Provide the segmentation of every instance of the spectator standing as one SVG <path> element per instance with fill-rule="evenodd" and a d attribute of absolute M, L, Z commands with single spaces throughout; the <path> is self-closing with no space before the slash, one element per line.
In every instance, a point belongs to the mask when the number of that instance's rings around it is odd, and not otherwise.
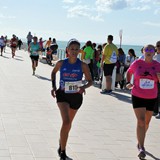
<path fill-rule="evenodd" d="M 118 51 L 117 46 L 111 42 L 113 42 L 113 37 L 112 35 L 108 35 L 107 42 L 108 40 L 108 42 L 104 48 L 103 51 L 102 56 L 101 67 L 103 68 L 105 79 L 106 77 L 106 89 L 102 90 L 101 94 L 110 94 L 112 91 L 111 87 L 112 85 L 112 76 L 113 70 L 115 66 L 117 61 Z"/>
<path fill-rule="evenodd" d="M 85 54 L 84 61 L 87 65 L 88 64 L 90 71 L 92 79 L 93 80 L 94 80 L 93 67 L 93 59 L 94 49 L 92 47 L 92 42 L 91 41 L 87 41 L 86 44 L 85 48 L 84 49 Z"/>
<path fill-rule="evenodd" d="M 122 48 L 119 48 L 118 51 L 118 56 L 116 64 L 117 68 L 116 73 L 116 82 L 115 86 L 116 88 L 119 82 L 119 84 L 121 89 L 123 89 L 124 85 L 124 67 L 126 56 Z"/>

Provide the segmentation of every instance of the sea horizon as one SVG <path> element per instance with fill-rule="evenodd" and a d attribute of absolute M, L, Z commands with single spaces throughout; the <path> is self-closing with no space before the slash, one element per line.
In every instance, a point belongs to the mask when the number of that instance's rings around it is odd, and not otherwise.
<path fill-rule="evenodd" d="M 137 45 L 133 44 L 135 45 L 123 44 L 122 42 L 121 47 L 126 55 L 128 54 L 128 50 L 132 48 L 132 50 L 133 48 L 137 57 L 141 56 L 142 52 L 141 54 L 141 50 L 143 46 L 141 45 Z M 57 40 L 58 48 L 60 50 L 64 52 L 66 48 L 68 41 L 62 40 Z M 24 44 L 27 43 L 27 40 L 22 38 L 21 40 L 22 40 Z M 83 47 L 84 46 L 86 42 L 79 42 L 81 43 L 81 47 Z M 120 44 L 114 44 L 119 48 L 120 48 Z M 103 43 L 98 43 L 94 42 L 98 45 L 97 46 L 100 44 L 102 45 Z M 44 44 L 45 46 L 45 41 Z"/>

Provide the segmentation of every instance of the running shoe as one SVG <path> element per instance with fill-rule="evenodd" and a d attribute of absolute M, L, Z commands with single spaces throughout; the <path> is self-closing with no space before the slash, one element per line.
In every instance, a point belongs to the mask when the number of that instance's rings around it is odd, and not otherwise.
<path fill-rule="evenodd" d="M 60 158 L 61 152 L 61 148 L 60 145 L 57 151 L 59 156 Z"/>
<path fill-rule="evenodd" d="M 100 92 L 102 94 L 106 94 L 107 92 L 107 90 L 105 89 Z"/>
<path fill-rule="evenodd" d="M 60 156 L 60 160 L 74 160 L 70 158 L 66 155 L 65 151 L 61 151 Z"/>
<path fill-rule="evenodd" d="M 145 148 L 143 146 L 142 148 L 138 145 L 140 144 L 137 144 L 137 148 L 139 151 L 138 157 L 141 159 L 144 159 L 146 157 Z"/>
<path fill-rule="evenodd" d="M 158 113 L 155 117 L 155 118 L 160 119 L 160 113 Z"/>
<path fill-rule="evenodd" d="M 138 157 L 141 159 L 145 159 L 146 155 L 145 150 L 144 149 L 140 149 L 139 152 Z"/>
<path fill-rule="evenodd" d="M 35 71 L 33 71 L 33 75 L 35 75 Z"/>
<path fill-rule="evenodd" d="M 112 92 L 112 90 L 107 90 L 105 89 L 100 92 L 102 94 L 111 94 Z"/>

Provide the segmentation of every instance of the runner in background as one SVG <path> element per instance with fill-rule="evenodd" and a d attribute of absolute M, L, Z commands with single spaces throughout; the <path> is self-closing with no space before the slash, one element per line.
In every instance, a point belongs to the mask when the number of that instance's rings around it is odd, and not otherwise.
<path fill-rule="evenodd" d="M 29 45 L 32 41 L 33 37 L 31 33 L 32 32 L 29 32 L 26 38 L 27 38 L 27 44 L 29 48 Z"/>
<path fill-rule="evenodd" d="M 18 47 L 20 51 L 21 49 L 21 45 L 22 47 L 23 43 L 21 39 L 18 39 L 18 43 L 17 47 Z"/>
<path fill-rule="evenodd" d="M 5 44 L 5 41 L 3 36 L 1 36 L 0 41 L 0 46 L 1 52 L 1 56 L 3 56 L 3 52 Z"/>
<path fill-rule="evenodd" d="M 47 41 L 45 45 L 46 50 L 48 48 L 49 48 L 52 42 L 51 37 L 47 40 Z"/>
<path fill-rule="evenodd" d="M 88 65 L 83 62 L 76 57 L 79 53 L 80 48 L 80 44 L 76 39 L 72 39 L 68 42 L 67 49 L 68 53 L 68 57 L 67 59 L 58 61 L 53 70 L 51 76 L 53 89 L 51 91 L 52 96 L 57 99 L 57 104 L 59 108 L 61 114 L 62 120 L 62 125 L 60 133 L 60 138 L 59 142 L 60 146 L 59 145 L 58 153 L 60 157 L 60 160 L 72 160 L 66 154 L 66 147 L 69 133 L 71 128 L 72 122 L 78 110 L 82 104 L 83 100 L 83 93 L 85 93 L 85 89 L 91 86 L 92 84 L 92 80 L 88 66 Z M 57 91 L 56 82 L 56 73 L 60 70 L 60 75 L 59 88 Z M 82 83 L 82 79 L 84 73 L 85 77 L 85 78 L 88 83 L 87 82 L 84 86 Z"/>
<path fill-rule="evenodd" d="M 149 127 L 149 126 L 152 116 L 155 104 L 156 104 L 158 92 L 158 84 L 160 81 L 160 63 L 152 59 L 155 54 L 155 47 L 152 45 L 146 45 L 143 50 L 144 55 L 144 59 L 139 59 L 133 62 L 130 66 L 127 72 L 126 76 L 128 84 L 127 87 L 132 89 L 131 93 L 132 97 L 132 103 L 135 115 L 137 119 L 137 125 L 136 129 L 137 135 L 137 146 L 138 152 L 139 150 L 138 156 L 140 159 L 144 159 L 146 155 L 146 152 L 144 144 L 145 142 L 146 133 Z M 134 79 L 133 84 L 129 83 L 131 82 L 131 76 L 134 75 Z"/>
<path fill-rule="evenodd" d="M 16 35 L 14 35 L 13 33 L 12 38 L 10 41 L 10 45 L 12 54 L 12 58 L 14 58 L 17 47 L 18 43 Z"/>
<path fill-rule="evenodd" d="M 33 42 L 30 43 L 28 49 L 29 54 L 30 52 L 30 56 L 32 63 L 33 75 L 35 75 L 35 72 L 38 65 L 39 53 L 38 53 L 40 50 L 40 46 L 38 42 L 37 43 L 38 38 L 36 37 L 37 36 L 33 37 Z"/>
<path fill-rule="evenodd" d="M 8 40 L 7 41 L 7 36 L 5 36 L 4 39 L 5 44 L 4 49 L 4 54 L 5 52 L 5 51 Z"/>

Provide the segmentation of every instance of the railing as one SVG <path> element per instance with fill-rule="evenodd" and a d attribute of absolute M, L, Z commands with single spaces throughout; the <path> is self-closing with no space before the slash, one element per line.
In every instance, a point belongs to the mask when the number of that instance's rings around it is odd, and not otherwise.
<path fill-rule="evenodd" d="M 58 49 L 57 52 L 57 56 L 59 60 L 62 60 L 66 58 L 66 54 L 64 49 Z M 81 54 L 79 53 L 77 57 L 80 59 L 81 59 Z"/>

